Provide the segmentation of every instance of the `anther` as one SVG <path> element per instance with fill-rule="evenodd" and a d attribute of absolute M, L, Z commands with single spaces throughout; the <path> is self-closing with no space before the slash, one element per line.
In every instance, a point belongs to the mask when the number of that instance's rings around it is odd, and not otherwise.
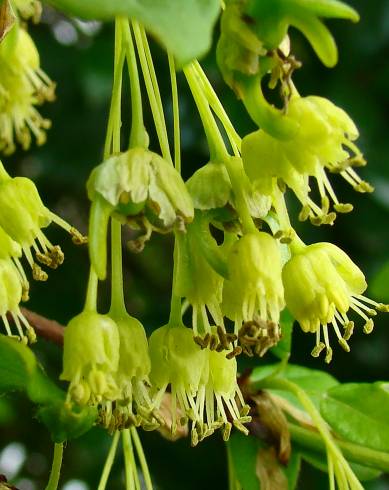
<path fill-rule="evenodd" d="M 228 441 L 230 436 L 232 425 L 230 422 L 226 422 L 228 423 L 225 423 L 222 434 L 223 439 L 226 443 Z"/>
<path fill-rule="evenodd" d="M 345 329 L 345 331 L 343 337 L 346 341 L 350 339 L 353 333 L 354 329 L 354 323 L 355 322 L 351 321 L 344 325 Z"/>
<path fill-rule="evenodd" d="M 325 344 L 322 342 L 318 343 L 313 349 L 311 353 L 311 356 L 316 358 L 317 357 L 318 357 L 325 348 Z"/>
<path fill-rule="evenodd" d="M 325 363 L 329 364 L 331 362 L 333 354 L 332 348 L 330 347 L 328 347 L 326 348 Z"/>
<path fill-rule="evenodd" d="M 339 344 L 342 348 L 344 350 L 347 352 L 350 352 L 350 348 L 347 342 L 344 338 L 339 338 L 338 340 Z"/>
<path fill-rule="evenodd" d="M 353 209 L 353 205 L 349 203 L 338 203 L 333 206 L 336 212 L 345 214 L 351 212 Z"/>
<path fill-rule="evenodd" d="M 369 334 L 373 331 L 374 327 L 374 323 L 372 319 L 368 319 L 365 325 L 364 326 L 363 331 L 365 334 Z"/>
<path fill-rule="evenodd" d="M 69 231 L 72 238 L 72 242 L 76 245 L 80 245 L 87 244 L 88 242 L 88 237 L 81 234 L 76 228 L 72 227 L 71 227 Z"/>
<path fill-rule="evenodd" d="M 46 272 L 42 270 L 42 268 L 38 265 L 35 262 L 32 269 L 33 279 L 39 281 L 46 281 L 48 278 L 48 276 Z"/>

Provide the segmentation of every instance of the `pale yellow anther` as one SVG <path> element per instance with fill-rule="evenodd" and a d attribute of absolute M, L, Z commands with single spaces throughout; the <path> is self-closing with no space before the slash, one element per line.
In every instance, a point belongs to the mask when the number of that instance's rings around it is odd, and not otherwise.
<path fill-rule="evenodd" d="M 372 319 L 368 319 L 364 326 L 363 331 L 365 334 L 369 334 L 373 331 L 374 327 L 374 323 Z"/>

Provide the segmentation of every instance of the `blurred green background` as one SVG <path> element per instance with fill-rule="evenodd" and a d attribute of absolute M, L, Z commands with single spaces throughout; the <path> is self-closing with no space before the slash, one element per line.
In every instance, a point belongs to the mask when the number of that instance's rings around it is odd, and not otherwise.
<path fill-rule="evenodd" d="M 389 20 L 389 0 L 355 0 L 350 2 L 362 15 L 358 25 L 336 20 L 329 23 L 338 43 L 340 57 L 338 66 L 331 70 L 322 67 L 305 40 L 296 32 L 292 32 L 292 48 L 304 66 L 295 74 L 294 81 L 302 95 L 314 94 L 328 97 L 347 111 L 358 125 L 361 135 L 358 143 L 370 164 L 359 173 L 377 187 L 373 195 L 357 195 L 338 177 L 331 179 L 342 201 L 354 203 L 353 214 L 338 217 L 334 226 L 317 228 L 294 222 L 305 241 L 331 241 L 342 247 L 362 267 L 371 283 L 369 294 L 380 301 L 389 301 Z M 40 25 L 29 27 L 40 52 L 42 67 L 58 84 L 56 102 L 42 107 L 42 113 L 53 121 L 46 145 L 2 159 L 11 175 L 25 175 L 35 179 L 45 204 L 86 233 L 88 210 L 85 185 L 89 172 L 101 159 L 112 80 L 113 26 L 68 19 L 47 8 Z M 22 395 L 12 394 L 0 398 L 0 473 L 7 473 L 21 490 L 44 489 L 51 461 L 51 444 L 49 435 L 34 417 L 34 408 Z M 157 434 L 141 434 L 153 479 L 157 489 L 227 489 L 225 449 L 220 437 L 216 436 L 192 450 L 187 439 L 170 444 Z M 172 253 L 172 237 L 155 235 L 140 256 L 126 252 L 124 257 L 126 298 L 129 311 L 140 319 L 149 331 L 167 322 L 170 296 Z M 367 381 L 389 379 L 389 343 L 388 318 L 382 315 L 377 320 L 374 333 L 367 337 L 357 328 L 349 355 L 337 348 L 330 367 L 309 355 L 314 339 L 294 329 L 292 362 L 328 370 L 343 381 Z M 51 272 L 47 283 L 32 283 L 30 309 L 64 324 L 82 309 L 88 267 L 86 247 L 75 247 L 68 236 L 52 225 L 47 233 L 53 242 L 61 244 L 66 256 L 65 264 L 58 270 Z M 111 438 L 97 428 L 67 445 L 60 488 L 64 490 L 92 490 L 96 488 Z M 184 81 L 179 75 L 184 177 L 208 160 L 207 147 L 198 117 Z M 239 132 L 242 136 L 254 128 L 242 106 L 221 80 L 211 53 L 204 61 L 205 69 Z M 166 57 L 161 49 L 153 43 L 153 51 L 168 123 L 171 128 L 171 104 Z M 40 339 L 34 350 L 49 373 L 57 378 L 61 369 L 61 348 Z M 327 489 L 327 476 L 304 466 L 298 489 Z M 116 461 L 108 488 L 114 490 L 123 488 L 123 462 L 120 454 Z M 378 482 L 365 484 L 365 488 L 379 490 L 389 489 L 389 479 L 381 478 Z M 109 284 L 102 284 L 100 291 L 101 310 L 105 311 L 108 301 Z M 157 149 L 150 112 L 147 106 L 146 119 L 153 147 Z M 130 119 L 128 96 L 123 105 L 125 121 Z M 291 199 L 290 205 L 296 217 L 297 205 Z"/>

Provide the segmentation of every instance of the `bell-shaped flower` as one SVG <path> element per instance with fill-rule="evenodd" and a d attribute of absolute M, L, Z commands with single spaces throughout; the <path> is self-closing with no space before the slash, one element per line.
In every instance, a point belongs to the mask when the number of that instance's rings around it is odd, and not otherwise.
<path fill-rule="evenodd" d="M 229 176 L 224 162 L 215 162 L 211 161 L 199 169 L 190 177 L 186 183 L 193 201 L 194 207 L 202 211 L 220 209 L 227 209 L 233 210 L 235 206 L 233 192 Z M 271 199 L 256 190 L 251 184 L 247 177 L 243 172 L 243 181 L 240 183 L 244 191 L 247 203 L 252 217 L 257 218 L 264 218 L 269 212 L 271 205 Z M 237 156 L 229 158 L 238 160 Z"/>
<path fill-rule="evenodd" d="M 300 216 L 301 220 L 310 219 L 314 225 L 332 224 L 336 216 L 336 212 L 346 213 L 352 211 L 352 205 L 340 203 L 328 178 L 328 173 L 338 173 L 359 192 L 370 192 L 374 189 L 359 177 L 353 167 L 365 165 L 365 160 L 353 141 L 358 137 L 358 131 L 350 117 L 341 109 L 326 99 L 314 96 L 300 97 L 295 95 L 291 100 L 288 107 L 288 117 L 300 123 L 300 128 L 293 139 L 284 141 L 272 137 L 262 130 L 252 133 L 244 138 L 242 144 L 242 156 L 247 174 L 264 194 L 273 195 L 275 185 L 284 182 L 295 194 L 303 206 Z M 321 200 L 320 207 L 310 196 L 311 191 L 310 178 L 316 181 Z M 329 210 L 333 201 L 333 211 Z"/>
<path fill-rule="evenodd" d="M 185 420 L 180 420 L 181 425 L 185 424 L 188 418 L 194 422 L 199 419 L 196 410 L 196 397 L 200 386 L 208 377 L 208 364 L 207 351 L 202 349 L 194 341 L 192 330 L 183 326 L 173 327 L 166 325 L 155 330 L 149 338 L 149 348 L 151 363 L 150 381 L 156 392 L 154 403 L 157 408 L 160 404 L 166 390 L 170 386 L 171 393 L 172 431 L 173 436 L 177 430 L 177 405 L 185 415 Z"/>
<path fill-rule="evenodd" d="M 196 412 L 198 419 L 193 426 L 191 433 L 193 445 L 210 435 L 216 430 L 220 428 L 222 431 L 224 440 L 228 440 L 232 425 L 242 432 L 248 435 L 248 430 L 243 424 L 251 421 L 251 417 L 248 415 L 250 408 L 245 403 L 241 392 L 237 382 L 237 363 L 235 357 L 230 358 L 226 356 L 225 352 L 210 351 L 207 351 L 208 361 L 208 380 L 200 386 L 196 402 Z"/>
<path fill-rule="evenodd" d="M 50 126 L 50 121 L 41 117 L 35 106 L 47 101 L 52 101 L 55 97 L 55 85 L 40 67 L 39 54 L 32 39 L 26 31 L 16 23 L 0 45 L 0 64 L 2 68 L 0 84 L 0 151 L 10 155 L 15 149 L 15 140 L 22 145 L 23 149 L 28 149 L 31 143 L 31 133 L 35 136 L 38 145 L 44 144 L 46 140 L 46 131 Z"/>
<path fill-rule="evenodd" d="M 222 312 L 235 323 L 235 332 L 238 336 L 240 345 L 248 355 L 252 355 L 252 349 L 259 355 L 263 355 L 268 348 L 278 342 L 280 335 L 279 319 L 281 311 L 284 307 L 284 295 L 281 274 L 282 267 L 280 250 L 277 241 L 271 236 L 264 232 L 255 232 L 244 235 L 231 247 L 228 258 L 229 272 L 229 280 L 224 280 Z"/>
<path fill-rule="evenodd" d="M 132 425 L 137 426 L 141 425 L 146 429 L 159 427 L 158 414 L 153 410 L 153 406 L 149 391 L 149 375 L 151 367 L 146 334 L 143 325 L 136 319 L 127 314 L 115 319 L 120 339 L 119 362 L 117 370 L 114 374 L 115 382 L 118 388 L 119 394 L 114 402 L 106 402 L 100 415 L 102 423 L 112 432 Z"/>
<path fill-rule="evenodd" d="M 115 322 L 106 315 L 102 315 L 95 312 L 85 310 L 71 320 L 65 330 L 64 336 L 63 369 L 60 379 L 69 381 L 68 398 L 81 405 L 106 403 L 114 400 L 120 395 L 115 375 L 118 369 L 119 363 L 120 341 L 118 328 Z"/>
<path fill-rule="evenodd" d="M 74 241 L 82 242 L 82 238 L 76 230 L 44 206 L 35 185 L 30 179 L 23 177 L 10 178 L 0 161 L 0 226 L 9 237 L 20 246 L 28 261 L 33 271 L 34 280 L 47 280 L 47 274 L 33 260 L 32 249 L 35 253 L 36 259 L 43 264 L 54 269 L 63 263 L 64 257 L 60 247 L 52 245 L 42 230 L 53 221 L 73 235 Z"/>
<path fill-rule="evenodd" d="M 194 211 L 192 200 L 180 175 L 173 166 L 157 154 L 146 149 L 138 147 L 111 157 L 95 168 L 92 172 L 87 185 L 89 198 L 92 202 L 90 224 L 90 251 L 92 264 L 101 279 L 106 275 L 106 234 L 109 217 L 112 213 L 123 222 L 127 223 L 133 228 L 141 230 L 142 234 L 138 239 L 130 244 L 134 251 L 140 251 L 153 230 L 165 233 L 175 228 L 181 230 L 193 219 Z M 98 222 L 98 226 L 93 225 Z"/>
<path fill-rule="evenodd" d="M 20 310 L 19 305 L 22 299 L 23 293 L 23 288 L 20 274 L 14 262 L 9 258 L 0 258 L 0 315 L 5 327 L 7 335 L 13 335 L 12 330 L 7 317 L 7 313 L 10 314 L 17 329 L 17 336 L 22 341 L 26 343 L 29 341 L 33 343 L 36 339 L 35 332 L 26 319 Z"/>
<path fill-rule="evenodd" d="M 330 362 L 332 358 L 332 349 L 330 345 L 329 329 L 333 329 L 342 348 L 348 352 L 350 348 L 347 342 L 353 333 L 354 323 L 350 318 L 351 313 L 356 313 L 365 321 L 364 332 L 370 334 L 374 325 L 371 316 L 376 315 L 376 310 L 383 311 L 389 311 L 387 306 L 373 301 L 362 295 L 367 286 L 363 273 L 340 248 L 330 243 L 319 243 L 311 245 L 299 247 L 292 257 L 285 265 L 282 272 L 286 304 L 289 310 L 299 323 L 303 331 L 316 334 L 316 345 L 312 352 L 313 357 L 317 357 L 325 348 L 326 352 L 325 362 Z"/>

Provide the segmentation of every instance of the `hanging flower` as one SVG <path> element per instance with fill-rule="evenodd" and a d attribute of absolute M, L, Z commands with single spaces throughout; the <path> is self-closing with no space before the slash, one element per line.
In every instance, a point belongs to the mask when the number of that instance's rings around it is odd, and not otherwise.
<path fill-rule="evenodd" d="M 207 351 L 208 361 L 208 381 L 200 386 L 196 402 L 196 412 L 198 419 L 192 428 L 192 445 L 195 445 L 206 437 L 213 434 L 215 430 L 221 429 L 223 434 L 223 440 L 228 441 L 232 426 L 235 427 L 246 435 L 248 434 L 248 430 L 243 424 L 250 422 L 252 417 L 248 416 L 250 408 L 245 402 L 237 382 L 237 363 L 235 357 L 227 358 L 225 352 L 219 352 L 210 350 Z"/>
<path fill-rule="evenodd" d="M 118 398 L 119 392 L 115 377 L 119 364 L 119 354 L 120 342 L 118 328 L 115 322 L 107 316 L 91 311 L 84 311 L 71 320 L 65 330 L 64 336 L 63 369 L 60 379 L 69 381 L 68 398 L 81 405 L 93 404 L 99 404 L 112 401 Z"/>
<path fill-rule="evenodd" d="M 188 419 L 195 423 L 198 419 L 196 404 L 196 398 L 200 385 L 205 383 L 208 378 L 207 353 L 194 342 L 192 330 L 182 326 L 174 327 L 167 325 L 154 330 L 149 340 L 149 348 L 151 363 L 150 382 L 157 391 L 154 401 L 155 407 L 159 406 L 166 390 L 170 384 L 171 396 L 171 407 L 172 417 L 171 430 L 173 435 L 177 432 L 178 423 L 184 426 Z M 184 419 L 177 421 L 177 405 L 185 415 Z"/>
<path fill-rule="evenodd" d="M 28 341 L 32 343 L 36 340 L 35 332 L 26 319 L 20 310 L 19 305 L 22 299 L 23 293 L 23 288 L 19 272 L 14 263 L 9 259 L 0 258 L 0 315 L 5 327 L 7 335 L 12 336 L 12 331 L 7 316 L 8 312 L 11 316 L 17 331 L 17 335 L 21 341 L 27 343 Z"/>
<path fill-rule="evenodd" d="M 354 328 L 354 323 L 349 316 L 352 312 L 356 313 L 365 321 L 364 332 L 369 334 L 373 329 L 374 324 L 371 316 L 376 316 L 376 310 L 383 311 L 389 311 L 389 307 L 374 301 L 362 295 L 367 286 L 363 273 L 342 250 L 330 243 L 319 243 L 307 246 L 302 245 L 285 265 L 282 274 L 286 304 L 291 313 L 299 323 L 303 331 L 316 334 L 316 345 L 312 352 L 313 357 L 317 357 L 325 349 L 326 353 L 325 360 L 328 364 L 332 358 L 332 349 L 330 345 L 329 328 L 334 331 L 341 347 L 346 351 L 350 350 L 348 343 Z"/>
<path fill-rule="evenodd" d="M 353 167 L 365 165 L 362 154 L 353 142 L 358 136 L 358 130 L 348 115 L 342 110 L 324 98 L 312 96 L 304 98 L 294 95 L 288 105 L 288 117 L 300 123 L 300 129 L 292 140 L 282 141 L 272 137 L 262 130 L 252 133 L 244 138 L 242 144 L 242 156 L 247 174 L 265 195 L 273 195 L 274 186 L 282 182 L 291 188 L 303 206 L 300 216 L 301 220 L 310 219 L 314 225 L 332 224 L 336 216 L 335 212 L 346 213 L 352 211 L 352 205 L 340 203 L 329 181 L 328 173 L 338 173 L 359 192 L 370 192 L 374 189 L 359 177 Z M 310 177 L 316 181 L 321 200 L 320 206 L 311 199 Z M 330 210 L 332 201 L 333 211 Z"/>
<path fill-rule="evenodd" d="M 281 311 L 284 307 L 283 287 L 281 277 L 281 256 L 277 241 L 266 232 L 256 232 L 244 235 L 231 248 L 228 259 L 230 278 L 224 281 L 222 310 L 227 317 L 234 321 L 236 334 L 245 353 L 252 356 L 252 349 L 261 357 L 268 348 L 277 343 L 280 337 L 279 320 Z"/>
<path fill-rule="evenodd" d="M 21 144 L 24 149 L 28 149 L 31 143 L 31 132 L 35 137 L 38 145 L 44 144 L 46 140 L 45 130 L 50 127 L 50 122 L 39 114 L 35 106 L 44 102 L 54 100 L 55 85 L 40 67 L 39 54 L 32 39 L 26 31 L 16 24 L 0 44 L 0 64 L 2 68 L 0 78 L 0 151 L 10 155 L 15 149 L 15 140 Z"/>
<path fill-rule="evenodd" d="M 61 248 L 57 245 L 52 245 L 41 229 L 46 227 L 53 221 L 73 235 L 74 242 L 82 243 L 83 239 L 80 234 L 63 220 L 57 216 L 44 206 L 35 185 L 30 179 L 23 177 L 10 178 L 0 161 L 0 225 L 8 236 L 20 246 L 33 271 L 34 280 L 47 280 L 47 274 L 35 263 L 32 253 L 32 249 L 38 261 L 51 268 L 55 269 L 63 263 L 64 258 Z"/>
<path fill-rule="evenodd" d="M 101 411 L 101 421 L 111 432 L 132 425 L 141 426 L 147 430 L 152 430 L 158 427 L 160 418 L 154 409 L 149 392 L 149 375 L 151 367 L 146 334 L 141 322 L 129 315 L 115 319 L 120 339 L 119 362 L 117 371 L 113 375 L 119 393 L 114 402 L 106 402 Z"/>

